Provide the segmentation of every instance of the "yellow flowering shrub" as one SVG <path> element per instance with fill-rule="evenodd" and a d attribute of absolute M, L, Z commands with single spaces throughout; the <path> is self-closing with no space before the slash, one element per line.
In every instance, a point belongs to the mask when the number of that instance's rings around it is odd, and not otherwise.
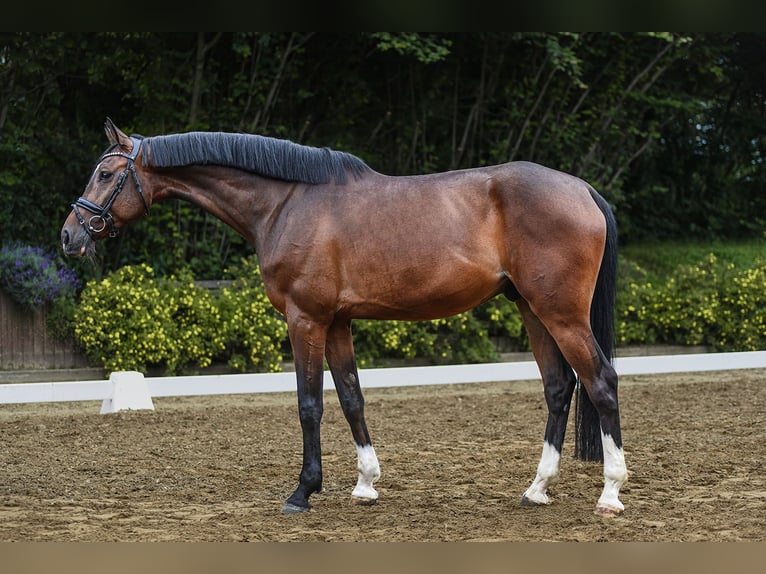
<path fill-rule="evenodd" d="M 635 279 L 638 275 L 634 269 L 634 280 L 628 280 L 618 293 L 617 334 L 618 344 L 650 344 L 659 343 L 689 345 L 706 345 L 718 351 L 740 351 L 766 349 L 766 270 L 766 264 L 756 261 L 753 268 L 739 269 L 733 264 L 721 265 L 713 253 L 695 265 L 680 265 L 661 286 Z"/>
<path fill-rule="evenodd" d="M 173 374 L 189 365 L 207 366 L 224 348 L 224 342 L 216 326 L 220 321 L 215 302 L 207 290 L 196 287 L 189 276 L 156 279 L 151 267 L 143 264 L 122 267 L 101 280 L 90 281 L 83 291 L 74 318 L 74 333 L 77 341 L 91 361 L 102 364 L 106 371 L 131 370 L 145 371 L 149 367 L 163 366 L 167 374 Z"/>
<path fill-rule="evenodd" d="M 490 338 L 491 330 L 476 311 L 469 311 L 452 317 L 423 322 L 361 320 L 353 321 L 353 334 L 357 360 L 360 367 L 378 366 L 384 359 L 422 359 L 429 363 L 474 363 L 498 360 L 498 354 Z"/>
<path fill-rule="evenodd" d="M 74 336 L 89 358 L 109 371 L 161 368 L 168 374 L 192 371 L 218 361 L 242 372 L 277 371 L 290 352 L 285 319 L 273 308 L 266 295 L 255 255 L 228 272 L 232 283 L 216 292 L 197 287 L 188 273 L 159 279 L 148 265 L 126 266 L 98 281 L 87 283 L 74 313 Z M 680 266 L 666 278 L 653 283 L 646 272 L 633 263 L 623 261 L 617 300 L 616 332 L 618 345 L 653 344 L 707 345 L 718 351 L 766 350 L 766 263 L 758 260 L 747 270 L 719 262 L 713 254 L 696 264 Z M 499 296 L 477 308 L 450 318 L 418 322 L 358 320 L 353 323 L 354 341 L 359 367 L 376 366 L 390 359 L 419 359 L 429 363 L 467 363 L 497 360 L 498 354 L 491 338 L 503 338 L 515 350 L 528 350 L 528 341 L 515 304 Z"/>
<path fill-rule="evenodd" d="M 226 342 L 228 363 L 233 368 L 241 372 L 252 371 L 261 371 L 272 372 L 280 370 L 283 359 L 282 349 L 287 343 L 287 328 L 285 320 L 273 307 L 267 298 L 256 259 L 253 257 L 243 260 L 237 269 L 227 271 L 237 277 L 230 285 L 222 289 L 218 297 L 219 308 L 221 315 L 221 333 Z"/>
<path fill-rule="evenodd" d="M 753 268 L 734 272 L 728 280 L 723 282 L 719 298 L 717 339 L 714 346 L 719 349 L 745 351 L 762 350 L 766 349 L 766 264 L 761 264 Z M 728 266 L 727 271 L 733 271 L 733 266 Z"/>

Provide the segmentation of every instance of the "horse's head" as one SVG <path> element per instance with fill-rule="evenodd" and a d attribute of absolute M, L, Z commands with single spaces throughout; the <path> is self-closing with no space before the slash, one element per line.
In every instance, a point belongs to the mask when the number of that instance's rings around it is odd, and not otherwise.
<path fill-rule="evenodd" d="M 66 255 L 91 255 L 95 248 L 95 241 L 116 236 L 120 228 L 148 214 L 149 205 L 144 195 L 135 166 L 141 164 L 142 138 L 126 136 L 108 117 L 105 123 L 106 134 L 111 144 L 100 157 L 83 194 L 72 206 L 72 210 L 64 223 L 61 233 L 62 246 Z"/>

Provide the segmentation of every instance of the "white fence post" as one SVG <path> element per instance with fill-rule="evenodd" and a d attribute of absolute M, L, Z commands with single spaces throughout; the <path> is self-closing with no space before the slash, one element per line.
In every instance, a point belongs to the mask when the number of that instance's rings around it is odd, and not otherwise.
<path fill-rule="evenodd" d="M 102 403 L 101 414 L 112 413 L 122 410 L 138 410 L 143 409 L 154 410 L 152 399 L 149 391 L 149 387 L 142 373 L 135 371 L 125 371 L 121 372 L 113 372 L 110 377 L 109 381 L 112 386 L 112 392 L 111 397 L 105 398 Z"/>

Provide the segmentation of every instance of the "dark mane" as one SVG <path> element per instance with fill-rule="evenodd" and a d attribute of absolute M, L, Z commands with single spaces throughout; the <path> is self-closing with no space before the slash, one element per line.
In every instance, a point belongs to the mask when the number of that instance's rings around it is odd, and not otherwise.
<path fill-rule="evenodd" d="M 363 160 L 349 153 L 302 145 L 286 140 L 256 135 L 216 132 L 189 132 L 179 134 L 165 135 L 146 138 L 144 142 L 148 150 L 145 160 L 148 165 L 158 167 L 171 167 L 191 165 L 218 165 L 238 168 L 270 178 L 316 184 L 335 182 L 341 184 L 346 182 L 346 176 L 349 172 L 355 177 L 372 170 Z"/>

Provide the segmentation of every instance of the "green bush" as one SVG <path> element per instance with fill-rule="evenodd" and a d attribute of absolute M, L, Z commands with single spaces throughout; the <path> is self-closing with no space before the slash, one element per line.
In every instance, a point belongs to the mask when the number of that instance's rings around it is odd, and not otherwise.
<path fill-rule="evenodd" d="M 417 322 L 399 321 L 358 320 L 353 323 L 354 340 L 357 360 L 360 367 L 379 366 L 385 359 L 419 359 L 436 364 L 453 362 L 460 363 L 484 362 L 496 358 L 496 354 L 485 327 L 469 311 L 449 318 Z"/>
<path fill-rule="evenodd" d="M 718 350 L 747 351 L 766 349 L 766 264 L 762 263 L 754 268 L 736 271 L 733 265 L 726 268 L 727 272 L 719 292 L 719 304 L 717 309 L 716 336 L 713 346 Z"/>
<path fill-rule="evenodd" d="M 498 352 L 491 338 L 505 338 L 514 350 L 528 350 L 528 343 L 521 319 L 515 304 L 501 295 L 472 310 L 452 317 L 421 322 L 358 320 L 353 323 L 353 329 L 356 354 L 359 365 L 363 367 L 381 365 L 386 359 L 419 359 L 431 364 L 456 363 L 478 363 L 498 360 Z"/>
<path fill-rule="evenodd" d="M 756 261 L 754 268 L 738 269 L 734 263 L 722 264 L 713 253 L 695 265 L 679 265 L 660 286 L 648 281 L 637 281 L 636 276 L 642 275 L 636 265 L 630 280 L 625 281 L 618 294 L 617 344 L 653 344 L 706 345 L 718 351 L 740 351 L 766 349 L 766 325 L 763 311 L 766 307 L 766 264 Z"/>
<path fill-rule="evenodd" d="M 225 347 L 217 325 L 220 321 L 219 314 L 212 296 L 207 290 L 195 287 L 188 276 L 163 278 L 157 279 L 149 265 L 124 266 L 100 281 L 90 281 L 83 290 L 75 318 L 75 338 L 90 359 L 103 365 L 107 371 L 126 370 L 145 370 L 150 367 L 163 366 L 168 375 L 190 365 L 207 366 Z"/>
<path fill-rule="evenodd" d="M 279 319 L 265 296 L 257 267 L 246 265 L 242 277 L 216 295 L 207 289 L 196 286 L 188 273 L 158 279 L 150 266 L 142 265 L 125 266 L 100 281 L 89 281 L 81 295 L 80 303 L 75 313 L 75 338 L 91 361 L 103 365 L 107 371 L 128 370 L 144 371 L 150 368 L 162 368 L 167 375 L 208 367 L 215 361 L 226 361 L 236 370 L 279 371 L 281 359 L 280 344 L 287 334 L 284 321 Z"/>
<path fill-rule="evenodd" d="M 235 274 L 237 278 L 228 286 L 222 289 L 218 297 L 218 301 L 221 318 L 219 329 L 223 338 L 226 342 L 226 355 L 229 366 L 238 371 L 268 371 L 272 372 L 280 370 L 283 357 L 281 349 L 287 338 L 287 328 L 283 317 L 277 313 L 267 298 L 256 259 L 252 257 L 241 261 L 241 266 L 227 271 L 230 275 Z"/>
<path fill-rule="evenodd" d="M 158 279 L 147 265 L 126 266 L 101 280 L 88 282 L 75 311 L 75 338 L 92 360 L 111 370 L 163 368 L 168 374 L 205 367 L 214 362 L 224 362 L 237 371 L 277 371 L 289 350 L 286 324 L 267 299 L 256 258 L 252 256 L 227 273 L 236 279 L 216 293 L 195 286 L 189 273 Z M 624 257 L 620 262 L 616 323 L 617 345 L 656 344 L 705 345 L 721 352 L 766 349 L 766 264 L 760 260 L 744 270 L 731 262 L 722 262 L 712 253 L 698 263 L 678 265 L 667 277 L 658 278 Z M 498 360 L 493 338 L 504 338 L 514 350 L 528 350 L 528 340 L 515 304 L 502 297 L 497 297 L 471 311 L 450 318 L 418 322 L 358 320 L 352 324 L 359 367 L 377 366 L 391 359 L 418 359 L 428 363 L 471 363 Z"/>

